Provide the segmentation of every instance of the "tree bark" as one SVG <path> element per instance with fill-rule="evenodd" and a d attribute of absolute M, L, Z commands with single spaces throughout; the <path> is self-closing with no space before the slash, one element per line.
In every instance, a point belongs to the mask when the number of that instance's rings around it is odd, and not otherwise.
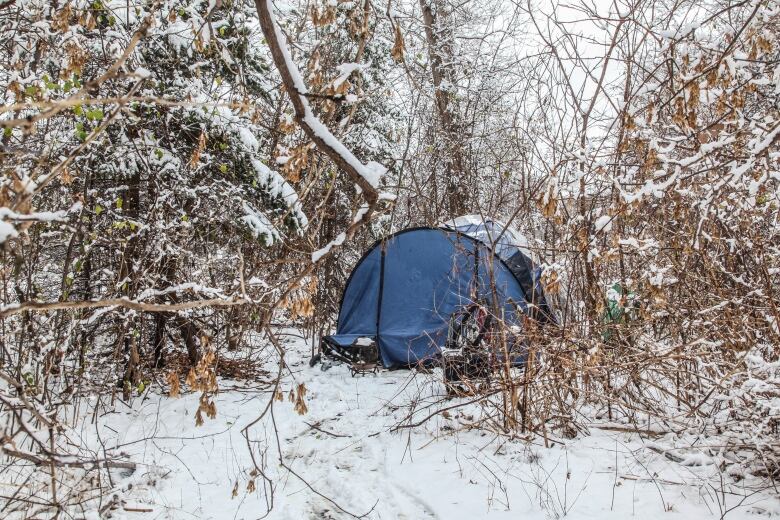
<path fill-rule="evenodd" d="M 181 335 L 186 347 L 190 364 L 194 367 L 200 359 L 200 342 L 198 338 L 198 333 L 199 331 L 192 321 L 178 316 L 177 322 Z"/>
<path fill-rule="evenodd" d="M 436 12 L 429 0 L 419 0 L 424 22 L 431 73 L 434 89 L 434 98 L 439 121 L 444 136 L 445 150 L 449 156 L 445 158 L 447 166 L 447 197 L 450 214 L 455 217 L 466 213 L 469 203 L 466 166 L 463 151 L 462 128 L 458 122 L 457 107 L 452 107 L 449 88 L 455 81 L 452 45 L 448 38 L 439 38 L 442 33 L 441 18 L 444 12 L 440 2 L 436 2 Z"/>

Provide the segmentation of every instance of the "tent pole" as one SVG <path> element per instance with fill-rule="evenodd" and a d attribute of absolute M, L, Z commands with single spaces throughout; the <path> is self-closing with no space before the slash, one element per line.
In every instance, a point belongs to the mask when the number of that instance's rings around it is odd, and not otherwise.
<path fill-rule="evenodd" d="M 474 302 L 471 303 L 478 303 L 480 286 L 479 281 L 479 244 L 475 242 L 474 245 L 474 255 L 475 259 L 474 266 Z"/>
<path fill-rule="evenodd" d="M 385 268 L 386 250 L 386 242 L 382 240 L 381 247 L 380 272 L 379 289 L 376 314 L 376 325 L 375 334 L 378 347 L 379 345 L 379 339 L 380 325 L 384 283 Z"/>

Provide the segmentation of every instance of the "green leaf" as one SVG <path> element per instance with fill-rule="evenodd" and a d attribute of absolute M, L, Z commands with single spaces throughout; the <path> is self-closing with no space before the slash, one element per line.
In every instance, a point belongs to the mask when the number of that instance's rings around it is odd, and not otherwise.
<path fill-rule="evenodd" d="M 38 87 L 33 85 L 30 85 L 26 87 L 24 93 L 28 96 L 32 96 L 36 95 L 38 91 Z"/>
<path fill-rule="evenodd" d="M 94 121 L 98 121 L 103 119 L 104 115 L 103 111 L 100 109 L 90 109 L 87 113 L 87 119 Z"/>
<path fill-rule="evenodd" d="M 123 205 L 123 200 L 121 196 L 117 198 L 116 203 L 116 208 L 120 210 L 122 209 Z"/>
<path fill-rule="evenodd" d="M 189 220 L 189 219 L 188 215 L 184 214 L 181 216 L 181 220 L 184 222 L 188 222 Z"/>
<path fill-rule="evenodd" d="M 137 391 L 139 394 L 143 393 L 146 387 L 143 381 L 140 381 L 137 386 Z"/>
<path fill-rule="evenodd" d="M 77 137 L 77 138 L 83 141 L 86 139 L 87 134 L 85 130 L 84 131 L 84 126 L 82 122 L 76 122 L 75 127 L 75 133 Z"/>
<path fill-rule="evenodd" d="M 162 158 L 164 154 L 163 151 L 158 148 L 156 149 L 155 150 L 155 154 L 158 160 Z"/>
<path fill-rule="evenodd" d="M 100 204 L 96 204 L 94 210 L 94 211 L 96 215 L 100 215 L 103 211 L 104 209 Z"/>
<path fill-rule="evenodd" d="M 73 88 L 73 84 L 71 80 L 66 80 L 63 86 L 63 89 L 65 93 L 67 93 Z M 78 109 L 80 109 L 80 106 L 77 106 Z"/>
<path fill-rule="evenodd" d="M 219 166 L 220 171 L 224 174 L 225 173 L 227 173 L 228 169 L 228 168 L 227 164 L 223 163 Z"/>
<path fill-rule="evenodd" d="M 83 110 L 81 105 L 76 105 L 74 108 L 74 114 L 77 116 L 82 116 L 83 114 Z"/>
<path fill-rule="evenodd" d="M 12 128 L 10 127 L 6 127 L 3 132 L 5 137 L 10 137 L 12 134 Z"/>

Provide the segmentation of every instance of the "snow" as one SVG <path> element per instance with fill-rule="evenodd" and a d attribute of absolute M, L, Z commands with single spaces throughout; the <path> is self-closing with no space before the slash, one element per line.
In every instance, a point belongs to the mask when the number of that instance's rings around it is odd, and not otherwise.
<path fill-rule="evenodd" d="M 442 224 L 442 226 L 454 228 L 455 229 L 463 227 L 472 226 L 480 226 L 484 225 L 485 221 L 481 216 L 477 215 L 464 215 L 455 218 Z"/>
<path fill-rule="evenodd" d="M 658 31 L 658 34 L 663 37 L 669 39 L 679 39 L 684 37 L 688 35 L 692 32 L 699 28 L 701 24 L 697 22 L 687 24 L 683 25 L 675 29 L 666 30 L 662 30 Z"/>
<path fill-rule="evenodd" d="M 269 246 L 279 240 L 280 236 L 278 231 L 268 218 L 261 212 L 251 207 L 244 201 L 243 209 L 246 214 L 240 219 L 249 227 L 252 234 L 255 238 L 263 237 L 265 244 Z"/>
<path fill-rule="evenodd" d="M 311 111 L 307 103 L 305 103 L 306 113 L 303 119 L 316 135 L 330 148 L 336 151 L 336 153 L 342 157 L 374 188 L 378 187 L 382 176 L 386 171 L 385 167 L 373 161 L 366 164 L 361 163 L 344 144 L 333 135 L 330 131 Z"/>
<path fill-rule="evenodd" d="M 256 138 L 248 128 L 242 126 L 238 130 L 239 136 L 244 146 L 251 152 L 256 152 L 259 148 L 259 143 Z"/>
<path fill-rule="evenodd" d="M 595 233 L 604 232 L 608 232 L 611 230 L 612 226 L 613 217 L 609 215 L 601 215 L 595 222 Z"/>
<path fill-rule="evenodd" d="M 69 210 L 63 210 L 52 212 L 48 211 L 27 213 L 17 213 L 6 207 L 0 207 L 0 245 L 9 239 L 18 237 L 19 234 L 14 225 L 4 219 L 20 222 L 62 222 L 67 221 L 69 212 L 75 212 L 81 209 L 81 204 L 77 202 L 73 204 Z"/>
<path fill-rule="evenodd" d="M 152 297 L 175 293 L 175 294 L 180 295 L 183 293 L 190 293 L 203 294 L 213 298 L 222 298 L 227 300 L 228 296 L 218 289 L 208 287 L 195 283 L 188 282 L 169 287 L 165 289 L 159 290 L 148 288 L 141 292 L 136 298 L 138 300 L 144 300 Z"/>
<path fill-rule="evenodd" d="M 293 212 L 302 229 L 308 227 L 308 219 L 303 211 L 302 206 L 297 193 L 293 187 L 277 172 L 273 170 L 257 159 L 251 159 L 251 163 L 258 176 L 258 181 L 267 191 L 273 198 L 281 198 Z"/>
<path fill-rule="evenodd" d="M 27 214 L 17 213 L 6 207 L 2 207 L 0 210 L 0 218 L 19 221 L 53 222 L 62 222 L 67 220 L 68 211 L 78 211 L 72 209 L 53 212 L 48 211 L 38 212 L 34 212 Z M 79 208 L 75 203 L 73 207 Z"/>
<path fill-rule="evenodd" d="M 359 223 L 368 212 L 369 208 L 368 204 L 363 204 L 355 214 L 352 220 L 352 223 Z"/>
<path fill-rule="evenodd" d="M 7 222 L 0 221 L 0 244 L 4 243 L 4 242 L 10 238 L 15 238 L 18 236 L 18 232 L 13 225 Z"/>
<path fill-rule="evenodd" d="M 332 241 L 330 242 L 324 247 L 312 253 L 312 263 L 316 263 L 323 257 L 329 253 L 333 247 L 337 247 L 343 244 L 346 239 L 346 235 L 343 231 Z"/>
<path fill-rule="evenodd" d="M 771 131 L 766 134 L 762 140 L 755 143 L 753 143 L 751 151 L 753 154 L 757 155 L 769 148 L 780 135 L 780 124 L 777 124 Z"/>
<path fill-rule="evenodd" d="M 246 284 L 250 286 L 259 286 L 264 288 L 268 288 L 269 287 L 267 283 L 263 280 L 256 276 L 254 276 L 247 280 Z"/>
<path fill-rule="evenodd" d="M 192 46 L 195 39 L 195 32 L 194 32 L 191 24 L 182 19 L 178 19 L 169 24 L 164 33 L 167 35 L 169 44 L 176 49 L 178 53 L 183 53 L 189 56 L 192 56 Z"/>
<path fill-rule="evenodd" d="M 107 1 L 103 0 L 102 4 L 124 25 L 135 25 L 148 14 L 142 5 L 139 10 L 139 6 L 132 3 L 127 2 L 127 0 L 111 0 Z M 92 2 L 77 2 L 75 7 L 81 5 L 83 6 L 88 5 Z"/>
<path fill-rule="evenodd" d="M 729 484 L 723 497 L 708 486 L 717 486 L 717 468 L 710 457 L 694 448 L 683 450 L 665 447 L 659 439 L 648 443 L 618 424 L 590 425 L 590 435 L 545 447 L 543 439 L 511 439 L 465 427 L 474 408 L 451 411 L 446 418 L 440 415 L 420 427 L 390 431 L 404 420 L 410 400 L 438 398 L 443 390 L 436 371 L 433 376 L 398 370 L 352 378 L 347 367 L 339 364 L 326 371 L 308 365 L 309 346 L 291 329 L 283 343 L 288 369 L 280 386 L 283 394 L 304 383 L 308 413 L 298 416 L 291 401 L 273 402 L 272 413 L 255 422 L 272 398 L 271 387 L 220 379 L 220 391 L 214 398 L 218 415 L 200 427 L 193 425 L 199 394 L 190 393 L 177 400 L 152 393 L 99 418 L 96 425 L 89 424 L 77 433 L 83 442 L 124 454 L 139 465 L 137 471 L 113 470 L 117 491 L 126 508 L 151 509 L 146 515 L 134 514 L 126 518 L 185 519 L 262 518 L 270 499 L 261 476 L 255 478 L 256 491 L 248 492 L 251 468 L 250 445 L 257 460 L 266 460 L 265 473 L 276 486 L 269 520 L 340 519 L 349 517 L 339 507 L 368 519 L 432 519 L 539 520 L 564 517 L 581 520 L 720 517 L 720 508 L 735 507 L 726 517 L 733 520 L 780 514 L 778 499 L 762 492 L 755 495 L 744 481 Z M 295 474 L 279 465 L 282 460 Z"/>
<path fill-rule="evenodd" d="M 338 89 L 349 77 L 353 72 L 360 70 L 366 66 L 358 63 L 345 63 L 336 67 L 337 71 L 339 72 L 339 76 L 333 80 L 332 85 L 334 89 Z"/>
<path fill-rule="evenodd" d="M 387 172 L 387 168 L 378 162 L 373 161 L 369 161 L 361 172 L 361 174 L 369 183 L 372 187 L 376 188 L 379 186 L 381 179 Z"/>

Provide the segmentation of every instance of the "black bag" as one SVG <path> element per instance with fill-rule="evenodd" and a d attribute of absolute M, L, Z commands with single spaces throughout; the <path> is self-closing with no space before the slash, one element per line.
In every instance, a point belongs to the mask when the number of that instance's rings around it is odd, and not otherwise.
<path fill-rule="evenodd" d="M 349 363 L 354 363 L 379 364 L 379 350 L 375 338 L 369 337 L 360 337 L 355 340 L 352 345 L 345 347 L 335 342 L 328 336 L 324 336 L 321 340 L 321 351 L 325 356 Z"/>
<path fill-rule="evenodd" d="M 471 304 L 460 312 L 453 313 L 450 320 L 447 340 L 442 355 L 442 362 L 445 383 L 449 383 L 488 378 L 490 374 L 490 354 L 483 344 L 483 341 L 489 332 L 491 324 L 491 315 L 485 311 L 484 307 L 477 304 Z"/>

